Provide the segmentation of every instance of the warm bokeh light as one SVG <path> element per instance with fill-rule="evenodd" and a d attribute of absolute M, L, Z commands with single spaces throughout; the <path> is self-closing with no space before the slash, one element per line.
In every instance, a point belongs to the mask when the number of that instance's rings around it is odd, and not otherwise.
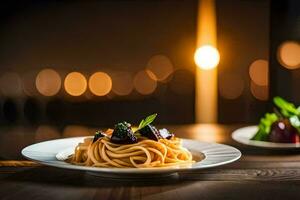
<path fill-rule="evenodd" d="M 300 45 L 298 42 L 292 41 L 287 41 L 280 45 L 279 49 L 278 47 L 277 57 L 280 64 L 289 69 L 295 69 L 300 67 Z"/>
<path fill-rule="evenodd" d="M 196 138 L 193 138 L 204 142 L 211 142 L 224 143 L 226 139 L 226 136 L 224 128 L 223 129 L 222 125 L 216 126 L 213 124 L 192 124 L 194 125 L 179 126 L 176 128 L 176 132 L 175 134 L 185 133 L 184 135 L 180 135 L 182 138 L 183 136 L 187 137 L 190 135 L 192 135 Z"/>
<path fill-rule="evenodd" d="M 30 71 L 23 73 L 21 78 L 22 80 L 22 84 L 23 82 L 22 86 L 24 93 L 28 96 L 33 96 L 38 94 L 38 93 L 35 82 L 37 74 L 37 73 L 33 71 Z"/>
<path fill-rule="evenodd" d="M 87 81 L 84 75 L 78 72 L 70 72 L 66 77 L 64 83 L 64 87 L 67 93 L 73 96 L 79 96 L 83 94 L 86 91 L 87 87 Z"/>
<path fill-rule="evenodd" d="M 35 134 L 35 141 L 38 142 L 44 141 L 47 140 L 55 139 L 60 138 L 60 134 L 58 130 L 55 128 L 51 126 L 43 125 L 42 125 L 38 127 Z"/>
<path fill-rule="evenodd" d="M 266 60 L 260 59 L 255 61 L 250 65 L 249 69 L 249 73 L 250 77 L 254 83 L 261 86 L 265 86 L 268 85 L 268 61 Z"/>
<path fill-rule="evenodd" d="M 151 78 L 150 77 L 147 72 L 143 70 L 144 71 L 140 71 L 135 75 L 134 80 L 134 86 L 136 90 L 140 93 L 144 95 L 146 95 L 150 94 L 154 92 L 157 86 L 157 82 Z"/>
<path fill-rule="evenodd" d="M 147 72 L 151 78 L 157 81 L 163 81 L 168 78 L 168 77 L 173 71 L 173 65 L 171 61 L 167 56 L 161 55 L 156 55 L 152 57 L 151 57 L 147 64 Z"/>
<path fill-rule="evenodd" d="M 116 94 L 122 96 L 127 95 L 131 93 L 133 89 L 133 79 L 130 73 L 126 72 L 117 72 L 113 74 L 112 73 L 112 78 L 113 82 L 112 87 L 112 91 Z"/>
<path fill-rule="evenodd" d="M 61 87 L 61 80 L 60 76 L 55 70 L 51 69 L 45 69 L 41 71 L 40 71 L 37 76 L 35 82 L 37 90 L 43 95 L 46 96 L 52 96 L 58 93 Z"/>
<path fill-rule="evenodd" d="M 3 73 L 0 79 L 0 89 L 2 94 L 9 97 L 17 97 L 22 95 L 23 94 L 22 89 L 22 82 L 20 77 L 17 73 L 11 72 L 6 72 L 8 73 Z"/>
<path fill-rule="evenodd" d="M 97 72 L 93 74 L 92 75 L 89 79 L 89 87 L 91 92 L 95 95 L 99 96 L 103 96 L 109 93 L 112 88 L 112 80 L 110 76 L 107 73 L 103 72 Z"/>
<path fill-rule="evenodd" d="M 207 70 L 215 68 L 218 64 L 220 60 L 220 56 L 218 50 L 214 47 L 210 45 L 204 45 L 197 49 L 194 56 L 195 64 L 196 62 L 197 66 L 204 70 Z"/>
<path fill-rule="evenodd" d="M 204 142 L 223 142 L 222 139 L 222 129 L 218 127 L 208 124 L 202 124 L 202 125 L 198 127 L 197 126 L 193 129 L 197 132 L 202 134 L 197 134 L 197 139 Z"/>
<path fill-rule="evenodd" d="M 250 89 L 253 96 L 257 99 L 263 101 L 267 101 L 269 96 L 269 93 L 268 86 L 262 86 L 255 84 L 252 80 L 250 84 Z"/>
<path fill-rule="evenodd" d="M 242 95 L 244 88 L 244 81 L 241 75 L 233 73 L 225 73 L 220 76 L 219 85 L 218 83 L 219 88 L 219 92 L 222 97 L 226 99 L 235 99 Z"/>

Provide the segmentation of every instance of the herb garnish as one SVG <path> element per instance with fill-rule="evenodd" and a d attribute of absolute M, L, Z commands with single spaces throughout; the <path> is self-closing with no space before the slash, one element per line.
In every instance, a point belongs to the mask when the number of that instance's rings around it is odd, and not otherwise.
<path fill-rule="evenodd" d="M 150 124 L 154 121 L 157 115 L 157 113 L 155 113 L 151 115 L 142 120 L 139 125 L 137 130 L 134 131 L 136 132 L 141 129 Z"/>

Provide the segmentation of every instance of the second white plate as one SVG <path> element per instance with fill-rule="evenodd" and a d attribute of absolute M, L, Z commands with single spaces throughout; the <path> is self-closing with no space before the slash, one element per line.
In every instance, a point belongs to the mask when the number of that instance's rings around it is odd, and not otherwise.
<path fill-rule="evenodd" d="M 258 126 L 247 126 L 249 127 L 245 127 L 235 130 L 232 134 L 232 138 L 236 141 L 243 144 L 252 146 L 279 149 L 283 149 L 300 148 L 300 143 L 277 143 L 261 141 L 255 141 L 250 139 L 255 135 L 258 130 Z"/>

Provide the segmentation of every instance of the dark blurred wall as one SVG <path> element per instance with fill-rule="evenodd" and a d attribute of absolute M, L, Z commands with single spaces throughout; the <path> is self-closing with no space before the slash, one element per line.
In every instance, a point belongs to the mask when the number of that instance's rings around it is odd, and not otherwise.
<path fill-rule="evenodd" d="M 298 61 L 300 60 L 300 1 L 296 0 L 288 0 L 284 1 L 272 1 L 271 4 L 271 21 L 270 19 L 271 27 L 270 36 L 271 40 L 270 49 L 270 56 L 271 68 L 270 72 L 271 78 L 271 94 L 274 96 L 279 95 L 292 101 L 297 105 L 300 105 L 300 95 L 299 91 L 300 81 L 300 63 L 293 69 L 287 68 L 282 65 L 279 60 L 279 55 L 278 51 L 281 45 L 287 43 L 298 43 L 298 49 L 297 53 Z M 293 54 L 296 53 L 294 49 L 287 53 Z"/>
<path fill-rule="evenodd" d="M 165 124 L 194 123 L 194 73 L 195 65 L 193 59 L 196 42 L 197 10 L 198 0 L 138 1 L 124 0 L 122 1 L 28 1 L 24 2 L 8 1 L 0 4 L 0 92 L 0 124 L 34 124 L 38 123 L 63 124 L 82 124 L 98 126 L 112 125 L 116 121 L 126 119 L 137 124 L 142 116 L 155 112 L 159 113 L 158 123 Z M 216 0 L 217 27 L 218 47 L 221 57 L 218 69 L 218 119 L 220 123 L 256 123 L 268 108 L 268 104 L 274 95 L 281 95 L 300 103 L 300 97 L 297 92 L 300 78 L 299 69 L 287 70 L 280 65 L 277 57 L 278 45 L 287 40 L 299 41 L 299 1 L 295 0 L 280 1 L 260 0 Z M 1 83 L 2 77 L 7 73 L 17 73 L 23 82 L 34 86 L 36 73 L 45 68 L 51 68 L 57 71 L 63 81 L 67 74 L 76 70 L 89 78 L 95 71 L 103 71 L 110 75 L 119 71 L 128 72 L 134 77 L 136 73 L 145 68 L 148 62 L 154 55 L 163 55 L 172 62 L 174 72 L 164 81 L 158 82 L 156 90 L 151 94 L 143 95 L 134 90 L 129 95 L 119 96 L 112 92 L 102 97 L 95 97 L 89 90 L 79 97 L 72 97 L 65 92 L 63 86 L 54 97 L 46 97 L 36 92 L 33 96 L 21 92 L 23 88 L 9 87 L 15 85 L 13 81 Z M 258 78 L 270 75 L 270 81 L 264 85 L 255 85 L 249 71 L 255 61 L 262 61 L 265 70 L 255 67 Z M 1 87 L 14 88 L 14 93 L 22 93 L 18 95 L 7 95 Z"/>
<path fill-rule="evenodd" d="M 121 97 L 111 94 L 106 97 L 94 97 L 87 93 L 80 97 L 70 97 L 61 89 L 59 93 L 53 97 L 45 97 L 38 95 L 31 97 L 24 95 L 9 98 L 2 93 L 1 100 L 1 113 L 2 123 L 52 123 L 56 124 L 73 123 L 79 123 L 91 125 L 110 125 L 116 121 L 125 119 L 137 123 L 140 118 L 155 112 L 159 113 L 158 123 L 194 123 L 194 70 L 193 55 L 195 44 L 197 1 L 191 0 L 187 1 L 27 1 L 22 3 L 9 1 L 0 4 L 1 21 L 0 32 L 0 73 L 13 72 L 21 75 L 29 71 L 36 73 L 43 68 L 51 68 L 57 70 L 63 78 L 71 71 L 79 71 L 87 77 L 99 70 L 109 73 L 113 71 L 127 71 L 133 74 L 146 67 L 148 60 L 154 55 L 164 55 L 170 59 L 175 70 L 167 83 L 159 83 L 154 93 L 150 95 L 140 95 L 134 90 L 130 95 Z"/>
<path fill-rule="evenodd" d="M 169 55 L 177 66 L 193 71 L 193 62 L 189 55 L 193 53 L 196 7 L 196 1 L 77 1 L 36 1 L 29 3 L 22 3 L 22 7 L 16 3 L 2 8 L 8 13 L 1 27 L 1 69 L 12 69 L 27 70 L 31 68 L 36 68 L 40 69 L 46 66 L 60 68 L 68 70 L 93 70 L 97 68 L 103 68 L 133 70 L 140 70 L 152 55 L 161 53 Z"/>
<path fill-rule="evenodd" d="M 267 100 L 260 100 L 255 98 L 251 91 L 250 85 L 251 81 L 249 75 L 249 67 L 254 61 L 259 59 L 268 60 L 269 56 L 269 20 L 270 0 L 217 0 L 217 12 L 218 48 L 220 52 L 221 58 L 218 68 L 219 94 L 219 110 L 219 122 L 224 123 L 256 123 L 262 115 L 267 110 Z"/>

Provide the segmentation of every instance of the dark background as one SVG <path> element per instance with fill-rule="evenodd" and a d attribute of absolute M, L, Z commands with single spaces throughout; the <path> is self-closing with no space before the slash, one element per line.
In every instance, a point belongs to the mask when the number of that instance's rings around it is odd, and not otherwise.
<path fill-rule="evenodd" d="M 125 119 L 136 124 L 143 117 L 154 112 L 159 113 L 158 124 L 179 124 L 194 123 L 194 97 L 195 65 L 193 59 L 196 43 L 197 10 L 198 0 L 178 1 L 123 1 L 25 1 L 21 3 L 16 1 L 5 1 L 0 4 L 1 23 L 0 28 L 0 76 L 10 71 L 19 74 L 22 79 L 34 86 L 34 77 L 43 68 L 52 68 L 59 72 L 62 79 L 70 72 L 79 71 L 87 77 L 99 70 L 108 73 L 122 71 L 129 72 L 133 75 L 145 67 L 149 59 L 154 55 L 165 55 L 172 61 L 174 71 L 167 82 L 159 82 L 155 91 L 149 95 L 142 95 L 135 91 L 126 96 L 120 96 L 110 93 L 104 97 L 95 97 L 88 91 L 79 97 L 68 96 L 63 88 L 54 97 L 44 97 L 36 91 L 30 96 L 21 91 L 19 95 L 7 95 L 2 93 L 0 97 L 0 121 L 1 125 L 30 124 L 79 124 L 97 126 L 110 126 L 117 121 Z M 273 95 L 282 95 L 300 104 L 300 96 L 296 90 L 300 80 L 294 74 L 299 74 L 299 69 L 293 71 L 282 68 L 276 59 L 276 50 L 281 42 L 288 40 L 299 40 L 299 2 L 295 0 L 283 1 L 257 0 L 216 0 L 218 48 L 222 57 L 218 69 L 219 86 L 236 87 L 228 75 L 234 74 L 242 85 L 242 93 L 233 99 L 228 99 L 219 92 L 218 101 L 218 122 L 223 123 L 256 123 L 270 105 L 269 101 Z M 249 66 L 257 59 L 271 60 L 270 71 L 271 76 L 269 85 L 262 89 L 266 94 L 271 87 L 269 98 L 259 100 L 251 93 L 249 71 Z M 29 72 L 33 76 L 24 76 Z M 6 83 L 0 87 L 9 87 Z"/>

